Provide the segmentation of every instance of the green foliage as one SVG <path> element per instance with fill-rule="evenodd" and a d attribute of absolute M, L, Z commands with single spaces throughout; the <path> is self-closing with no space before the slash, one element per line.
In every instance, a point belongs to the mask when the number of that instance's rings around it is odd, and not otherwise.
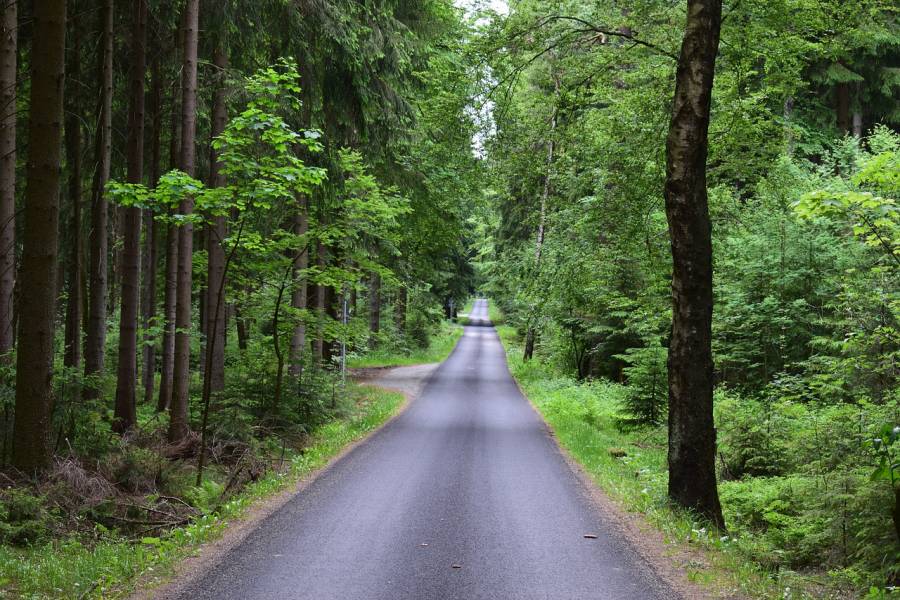
<path fill-rule="evenodd" d="M 623 404 L 623 409 L 627 416 L 619 419 L 618 426 L 624 429 L 646 426 L 659 426 L 667 421 L 668 390 L 667 349 L 660 345 L 637 348 L 629 348 L 624 355 L 618 356 L 628 365 L 622 369 L 628 385 L 627 394 Z"/>
<path fill-rule="evenodd" d="M 33 495 L 26 490 L 11 488 L 0 493 L 0 544 L 9 544 L 15 546 L 36 546 L 46 541 L 52 535 L 51 524 L 44 498 Z"/>

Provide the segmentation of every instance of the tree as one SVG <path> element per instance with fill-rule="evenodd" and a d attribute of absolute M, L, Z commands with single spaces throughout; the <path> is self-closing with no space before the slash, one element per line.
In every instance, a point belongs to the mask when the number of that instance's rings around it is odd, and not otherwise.
<path fill-rule="evenodd" d="M 189 219 L 178 230 L 178 266 L 175 305 L 175 336 L 173 383 L 170 413 L 169 441 L 175 443 L 183 440 L 189 432 L 188 414 L 189 392 L 191 373 L 190 368 L 191 310 L 193 255 L 193 224 Z M 181 143 L 180 150 L 181 170 L 192 177 L 195 170 L 195 142 L 196 124 L 199 0 L 187 0 L 184 9 L 184 32 L 181 111 Z M 189 196 L 184 196 L 179 207 L 179 213 L 186 217 L 193 213 L 193 199 Z"/>
<path fill-rule="evenodd" d="M 75 86 L 69 85 L 70 92 L 66 96 L 67 107 L 65 119 L 65 145 L 68 174 L 68 198 L 71 211 L 70 222 L 70 255 L 68 267 L 69 271 L 66 308 L 64 365 L 68 367 L 80 367 L 82 354 L 83 284 L 82 193 L 82 128 L 78 113 L 81 108 L 80 95 L 75 92 Z M 81 36 L 77 5 L 73 0 L 69 27 L 71 32 L 68 36 L 71 40 L 66 69 L 67 82 L 80 80 L 81 68 Z"/>
<path fill-rule="evenodd" d="M 114 0 L 103 0 L 102 10 L 98 12 L 102 33 L 100 59 L 101 82 L 100 105 L 95 143 L 95 170 L 92 188 L 90 246 L 90 282 L 88 322 L 84 356 L 86 376 L 100 377 L 103 372 L 108 309 L 108 207 L 105 195 L 105 188 L 110 176 L 112 153 L 112 106 L 113 84 L 114 20 Z M 92 398 L 98 397 L 100 383 L 93 380 L 86 390 L 85 395 Z"/>
<path fill-rule="evenodd" d="M 225 259 L 224 241 L 227 234 L 225 215 L 214 216 L 209 224 L 206 237 L 208 270 L 206 289 L 206 320 L 205 324 L 206 350 L 210 357 L 205 361 L 209 368 L 204 371 L 204 377 L 210 378 L 210 388 L 213 393 L 223 391 L 225 383 Z M 222 44 L 214 51 L 213 65 L 216 70 L 216 84 L 212 106 L 212 125 L 211 130 L 209 188 L 219 188 L 225 186 L 225 180 L 214 142 L 225 130 L 227 123 L 226 88 L 228 59 Z"/>
<path fill-rule="evenodd" d="M 0 23 L 0 109 L 2 113 L 0 120 L 0 357 L 7 355 L 13 347 L 13 296 L 15 285 L 15 223 L 16 159 L 16 107 L 17 43 L 18 30 L 17 15 L 17 0 L 7 0 Z"/>
<path fill-rule="evenodd" d="M 716 432 L 713 420 L 713 367 L 711 341 L 712 332 L 713 286 L 711 226 L 708 205 L 706 175 L 711 100 L 721 24 L 722 0 L 688 0 L 686 27 L 677 69 L 673 107 L 666 147 L 667 161 L 665 195 L 673 262 L 672 290 L 673 318 L 668 360 L 669 378 L 669 495 L 675 503 L 695 511 L 716 525 L 725 527 L 718 495 L 715 466 Z"/>
<path fill-rule="evenodd" d="M 125 207 L 123 224 L 124 246 L 121 258 L 121 283 L 122 289 L 119 334 L 117 382 L 113 428 L 121 434 L 136 425 L 137 330 L 140 295 L 140 267 L 141 209 L 137 207 Z M 145 88 L 147 20 L 147 0 L 135 0 L 133 7 L 129 113 L 128 120 L 127 178 L 130 183 L 141 183 L 143 178 Z"/>
<path fill-rule="evenodd" d="M 18 349 L 16 369 L 16 408 L 13 439 L 13 457 L 15 466 L 26 473 L 34 473 L 47 467 L 51 459 L 51 450 L 48 444 L 51 422 L 52 390 L 51 386 L 57 280 L 59 195 L 64 87 L 66 20 L 66 0 L 34 0 L 34 28 L 42 34 L 35 38 L 32 51 L 30 109 L 24 231 L 22 265 L 19 277 L 23 296 L 29 300 L 21 304 L 18 325 Z"/>

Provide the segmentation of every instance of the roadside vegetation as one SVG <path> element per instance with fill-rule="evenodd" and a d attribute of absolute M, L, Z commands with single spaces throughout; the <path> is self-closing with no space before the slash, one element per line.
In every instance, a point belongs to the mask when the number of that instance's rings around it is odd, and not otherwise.
<path fill-rule="evenodd" d="M 529 395 L 558 429 L 561 439 L 613 493 L 683 539 L 700 532 L 773 582 L 776 594 L 849 597 L 886 594 L 900 587 L 900 106 L 895 69 L 900 52 L 896 6 L 888 2 L 686 2 L 648 2 L 616 4 L 575 1 L 552 5 L 530 0 L 518 3 L 487 32 L 484 47 L 498 85 L 496 134 L 485 144 L 492 167 L 491 205 L 477 259 L 480 289 L 499 305 L 516 343 L 510 365 Z M 678 77 L 687 69 L 709 86 L 710 102 L 678 96 L 692 86 Z M 710 121 L 690 125 L 678 119 L 706 112 Z M 668 504 L 690 508 L 691 519 L 669 512 Z M 705 167 L 694 172 L 678 161 L 686 156 Z M 687 20 L 684 44 L 670 34 Z M 687 68 L 685 51 L 702 53 Z"/>
<path fill-rule="evenodd" d="M 267 446 L 218 463 L 201 485 L 196 487 L 190 466 L 163 458 L 164 433 L 145 428 L 144 439 L 106 457 L 107 465 L 88 472 L 71 459 L 58 462 L 44 483 L 32 490 L 10 489 L 0 502 L 3 543 L 0 547 L 0 588 L 6 596 L 26 598 L 52 598 L 123 597 L 133 591 L 138 580 L 142 588 L 165 582 L 178 562 L 220 536 L 230 523 L 240 518 L 257 503 L 290 487 L 323 466 L 349 444 L 364 437 L 388 420 L 403 402 L 402 394 L 351 383 L 342 393 L 331 417 L 294 444 L 280 446 L 271 438 Z M 112 483 L 128 481 L 130 492 Z"/>

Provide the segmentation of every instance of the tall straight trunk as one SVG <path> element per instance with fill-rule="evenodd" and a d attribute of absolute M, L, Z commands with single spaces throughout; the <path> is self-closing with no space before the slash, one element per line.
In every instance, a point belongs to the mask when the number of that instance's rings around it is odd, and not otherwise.
<path fill-rule="evenodd" d="M 309 261 L 308 242 L 305 242 L 303 247 L 298 249 L 293 266 L 293 280 L 294 284 L 291 301 L 292 308 L 298 311 L 306 311 L 308 300 L 306 272 Z M 290 349 L 289 362 L 289 375 L 294 378 L 299 378 L 302 372 L 304 351 L 306 343 L 306 322 L 299 318 L 294 326 Z M 298 198 L 298 207 L 294 219 L 294 233 L 299 236 L 305 236 L 308 232 L 308 197 L 301 194 Z"/>
<path fill-rule="evenodd" d="M 22 265 L 20 273 L 21 296 L 28 301 L 21 304 L 18 322 L 18 347 L 16 371 L 15 417 L 13 439 L 13 464 L 25 473 L 35 473 L 47 467 L 52 456 L 48 438 L 51 426 L 51 395 L 58 247 L 59 189 L 63 110 L 66 20 L 66 0 L 33 0 L 33 21 L 35 30 L 40 32 L 32 44 L 30 109 Z"/>
<path fill-rule="evenodd" d="M 160 384 L 157 408 L 160 412 L 168 409 L 171 403 L 174 371 L 175 325 L 178 254 L 178 228 L 170 223 L 166 232 L 164 308 L 164 327 L 162 345 L 162 358 Z M 179 116 L 177 94 L 173 93 L 172 104 L 169 151 L 170 157 L 170 168 L 180 167 L 180 155 Z M 178 32 L 177 37 L 182 37 Z"/>
<path fill-rule="evenodd" d="M 156 324 L 157 312 L 157 268 L 159 237 L 159 227 L 155 220 L 153 211 L 145 210 L 143 215 L 145 244 L 142 268 L 143 279 L 142 322 L 145 333 L 142 351 L 142 369 L 143 397 L 145 402 L 149 402 L 153 395 L 155 380 L 156 349 L 155 336 L 152 331 Z M 160 46 L 157 30 L 152 35 L 151 89 L 150 176 L 150 184 L 154 189 L 157 185 L 161 174 L 162 90 L 162 80 L 160 64 Z"/>
<path fill-rule="evenodd" d="M 373 342 L 377 342 L 376 335 L 380 332 L 381 312 L 381 278 L 379 274 L 374 273 L 370 276 L 369 283 L 369 328 Z"/>
<path fill-rule="evenodd" d="M 321 364 L 325 356 L 324 327 L 326 316 L 326 286 L 321 284 L 316 284 L 315 289 L 316 335 L 313 342 L 313 357 L 316 362 Z M 320 240 L 316 245 L 316 266 L 321 274 L 327 266 L 325 246 Z"/>
<path fill-rule="evenodd" d="M 170 412 L 169 441 L 174 443 L 183 440 L 189 432 L 188 414 L 190 375 L 190 359 L 193 235 L 193 226 L 188 222 L 180 227 L 178 238 L 178 265 L 176 295 L 175 340 L 173 384 Z M 199 0 L 187 0 L 184 9 L 184 38 L 182 76 L 181 130 L 181 147 L 180 152 L 182 171 L 193 177 L 195 169 L 195 143 L 197 100 L 197 73 Z M 193 197 L 184 197 L 179 207 L 179 214 L 188 215 L 193 214 Z"/>
<path fill-rule="evenodd" d="M 551 171 L 555 156 L 555 135 L 558 119 L 558 100 L 560 88 L 559 78 L 554 72 L 554 106 L 551 118 L 551 126 L 547 152 L 546 167 L 541 198 L 538 228 L 535 245 L 535 257 L 534 262 L 535 276 L 539 273 L 546 233 L 546 223 L 551 184 Z M 526 335 L 523 359 L 527 361 L 533 358 L 536 339 L 536 327 L 532 316 L 530 316 Z"/>
<path fill-rule="evenodd" d="M 66 97 L 68 107 L 65 119 L 65 134 L 66 158 L 68 173 L 68 198 L 71 209 L 70 231 L 71 245 L 69 260 L 68 295 L 66 307 L 64 366 L 77 367 L 81 365 L 81 333 L 83 305 L 82 288 L 83 248 L 81 215 L 82 193 L 82 174 L 81 153 L 82 139 L 81 124 L 78 115 L 80 108 L 78 97 L 74 92 L 80 79 L 81 39 L 77 4 L 72 1 L 72 15 L 69 26 L 72 40 L 67 61 L 67 80 L 74 83 L 67 88 L 73 90 Z"/>
<path fill-rule="evenodd" d="M 208 377 L 211 393 L 223 391 L 225 383 L 225 302 L 224 285 L 226 256 L 222 243 L 227 234 L 225 216 L 216 216 L 208 227 L 206 238 L 208 258 L 205 317 L 207 364 L 210 370 L 204 373 L 204 377 Z M 211 141 L 224 132 L 227 122 L 227 112 L 225 83 L 228 64 L 227 56 L 221 46 L 214 51 L 213 64 L 217 72 L 218 83 L 214 93 L 212 114 Z M 223 187 L 226 183 L 217 154 L 211 142 L 210 147 L 210 163 L 209 186 L 213 188 Z"/>
<path fill-rule="evenodd" d="M 96 168 L 92 190 L 91 209 L 89 316 L 85 348 L 85 376 L 101 376 L 103 371 L 108 308 L 107 304 L 108 288 L 108 208 L 105 196 L 105 187 L 110 175 L 112 122 L 113 62 L 113 33 L 114 11 L 113 0 L 103 0 L 100 16 L 102 33 L 101 72 L 101 97 L 95 149 Z M 85 395 L 91 398 L 99 397 L 99 384 L 86 387 Z"/>
<path fill-rule="evenodd" d="M 850 133 L 851 128 L 850 97 L 850 87 L 848 83 L 842 82 L 836 84 L 835 92 L 836 96 L 836 117 L 838 129 L 845 134 Z"/>
<path fill-rule="evenodd" d="M 408 291 L 405 285 L 401 282 L 397 295 L 395 310 L 395 325 L 398 333 L 402 336 L 404 336 L 406 332 L 406 322 L 408 298 Z"/>
<path fill-rule="evenodd" d="M 713 365 L 711 347 L 713 299 L 712 244 L 706 180 L 706 168 L 711 99 L 721 23 L 722 0 L 688 0 L 687 23 L 677 69 L 672 117 L 666 144 L 667 160 L 665 199 L 673 261 L 673 324 L 668 358 L 669 410 L 668 494 L 675 503 L 692 510 L 718 526 L 725 526 L 717 490 L 715 466 L 716 438 L 713 416 Z"/>
<path fill-rule="evenodd" d="M 17 0 L 7 0 L 0 24 L 0 104 L 3 112 L 0 121 L 0 360 L 9 360 L 8 355 L 14 344 L 13 320 L 15 277 L 15 216 L 16 166 L 16 106 L 17 48 Z"/>
<path fill-rule="evenodd" d="M 122 213 L 124 242 L 121 258 L 121 300 L 116 397 L 113 426 L 115 431 L 123 433 L 136 425 L 137 333 L 140 293 L 140 267 L 141 209 L 137 207 L 126 207 Z M 135 0 L 133 4 L 133 18 L 130 84 L 130 101 L 128 122 L 127 175 L 128 182 L 138 184 L 143 182 L 144 131 L 144 113 L 145 109 L 144 86 L 146 60 L 147 0 Z"/>
<path fill-rule="evenodd" d="M 162 344 L 163 353 L 162 358 L 160 383 L 157 408 L 160 412 L 168 409 L 171 403 L 173 383 L 174 364 L 175 328 L 175 308 L 177 281 L 178 241 L 179 235 L 177 227 L 170 224 L 167 228 L 167 234 L 165 260 L 164 321 L 164 328 Z"/>

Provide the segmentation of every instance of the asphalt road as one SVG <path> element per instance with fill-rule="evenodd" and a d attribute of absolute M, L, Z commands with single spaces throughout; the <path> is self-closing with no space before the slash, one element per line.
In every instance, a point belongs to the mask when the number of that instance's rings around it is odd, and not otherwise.
<path fill-rule="evenodd" d="M 478 300 L 462 340 L 407 411 L 320 476 L 309 487 L 265 521 L 215 567 L 183 591 L 181 599 L 206 599 L 464 599 L 605 599 L 652 600 L 672 597 L 620 539 L 592 502 L 508 372 L 503 349 L 487 318 L 487 302 Z"/>

